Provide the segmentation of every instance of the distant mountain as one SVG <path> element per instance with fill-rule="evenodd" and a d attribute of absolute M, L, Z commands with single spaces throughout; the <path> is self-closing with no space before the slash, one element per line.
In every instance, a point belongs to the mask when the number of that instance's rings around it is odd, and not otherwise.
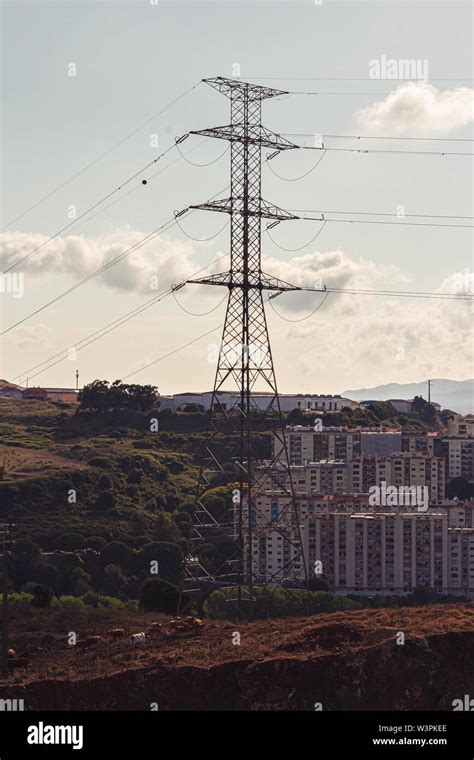
<path fill-rule="evenodd" d="M 459 381 L 444 379 L 433 379 L 431 385 L 431 400 L 450 410 L 463 414 L 474 412 L 474 379 Z M 428 392 L 428 383 L 424 382 L 403 384 L 391 383 L 370 388 L 345 390 L 341 395 L 354 400 L 367 400 L 412 399 L 415 395 L 422 396 L 427 400 Z"/>

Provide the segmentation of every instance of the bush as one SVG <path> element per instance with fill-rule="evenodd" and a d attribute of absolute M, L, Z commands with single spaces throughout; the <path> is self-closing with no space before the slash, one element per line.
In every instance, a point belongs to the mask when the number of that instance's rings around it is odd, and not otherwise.
<path fill-rule="evenodd" d="M 181 574 L 181 568 L 184 557 L 181 547 L 174 543 L 162 541 L 147 543 L 139 553 L 140 567 L 142 572 L 146 571 L 148 573 L 150 570 L 150 562 L 157 560 L 159 576 L 165 580 L 176 583 L 180 580 Z"/>
<path fill-rule="evenodd" d="M 100 478 L 98 482 L 98 485 L 101 490 L 108 490 L 112 488 L 112 481 L 109 475 L 104 473 Z"/>
<path fill-rule="evenodd" d="M 58 598 L 58 605 L 63 609 L 68 609 L 70 610 L 75 609 L 77 610 L 85 608 L 85 604 L 81 598 L 68 595 L 63 595 Z"/>
<path fill-rule="evenodd" d="M 139 606 L 146 611 L 169 613 L 174 614 L 177 608 L 179 597 L 178 587 L 160 578 L 150 578 L 145 580 L 140 589 L 139 602 Z"/>
<path fill-rule="evenodd" d="M 106 544 L 106 540 L 103 538 L 99 536 L 92 536 L 87 539 L 87 541 L 88 547 L 93 549 L 96 551 L 100 551 Z"/>
<path fill-rule="evenodd" d="M 256 599 L 252 613 L 255 619 L 304 616 L 344 610 L 353 610 L 360 609 L 364 606 L 358 602 L 347 597 L 339 596 L 323 591 L 305 591 L 281 588 L 271 589 L 254 588 L 254 592 Z M 212 592 L 204 604 L 204 610 L 212 619 L 230 619 L 237 614 L 236 608 L 228 602 L 229 594 L 232 598 L 236 595 L 231 591 L 222 590 Z M 250 609 L 246 609 L 249 603 L 244 599 L 243 604 L 243 613 L 250 616 Z"/>
<path fill-rule="evenodd" d="M 115 609 L 121 609 L 125 607 L 125 604 L 119 599 L 115 597 L 100 594 L 92 591 L 87 591 L 81 598 L 85 605 L 92 608 Z"/>
<path fill-rule="evenodd" d="M 81 549 L 85 546 L 85 541 L 84 536 L 79 533 L 75 532 L 67 533 L 57 536 L 55 541 L 55 545 L 57 549 L 67 551 L 75 551 Z"/>
<path fill-rule="evenodd" d="M 113 507 L 116 503 L 116 498 L 113 492 L 108 490 L 103 490 L 99 495 L 96 500 L 96 508 L 103 508 L 108 509 Z"/>
<path fill-rule="evenodd" d="M 89 465 L 100 468 L 108 468 L 112 467 L 110 462 L 107 458 L 98 456 L 90 459 L 88 462 Z"/>
<path fill-rule="evenodd" d="M 127 567 L 130 563 L 132 556 L 132 550 L 124 543 L 120 541 L 114 541 L 105 545 L 102 549 L 100 554 L 101 560 L 104 565 L 117 565 L 120 567 Z"/>

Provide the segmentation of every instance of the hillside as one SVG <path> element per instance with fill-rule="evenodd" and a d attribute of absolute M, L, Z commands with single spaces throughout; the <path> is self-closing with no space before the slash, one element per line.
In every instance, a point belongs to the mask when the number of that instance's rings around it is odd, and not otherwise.
<path fill-rule="evenodd" d="M 152 703 L 158 703 L 160 710 L 315 710 L 314 703 L 321 703 L 323 710 L 452 710 L 452 701 L 470 692 L 474 678 L 474 607 L 473 603 L 408 609 L 360 611 L 281 621 L 265 621 L 246 624 L 207 622 L 203 633 L 182 640 L 148 639 L 143 649 L 131 652 L 127 641 L 103 644 L 89 650 L 79 651 L 66 643 L 71 620 L 56 621 L 56 627 L 51 630 L 51 621 L 37 621 L 42 631 L 24 632 L 17 627 L 15 642 L 20 654 L 30 654 L 30 667 L 13 672 L 7 681 L 0 680 L 3 698 L 24 698 L 27 709 L 62 710 L 149 710 Z M 88 623 L 76 620 L 81 635 L 106 632 L 105 622 L 91 618 Z M 131 631 L 144 630 L 153 617 L 132 619 Z M 240 647 L 232 644 L 235 631 L 241 634 Z M 405 644 L 396 644 L 399 631 L 405 634 Z"/>
<path fill-rule="evenodd" d="M 175 584 L 180 580 L 182 559 L 190 550 L 195 491 L 208 416 L 200 412 L 173 412 L 156 409 L 145 412 L 127 409 L 116 409 L 105 412 L 79 412 L 76 404 L 27 400 L 0 399 L 0 519 L 16 524 L 10 576 L 13 591 L 33 593 L 38 584 L 57 597 L 70 596 L 94 605 L 105 603 L 103 597 L 137 605 L 143 583 L 150 577 L 150 560 L 160 562 L 160 579 Z M 209 509 L 218 519 L 231 519 L 231 492 L 233 480 L 239 480 L 234 461 L 236 438 L 229 426 L 229 435 L 223 438 L 222 451 L 223 471 L 216 474 L 205 498 Z M 442 429 L 444 423 L 437 416 L 430 422 L 414 416 L 397 415 L 386 418 L 386 409 L 350 410 L 323 415 L 323 425 L 398 425 L 420 429 Z M 217 541 L 192 548 L 208 571 L 220 566 L 233 547 Z M 264 428 L 254 438 L 254 449 L 262 459 L 270 456 L 270 432 Z M 287 415 L 289 421 L 307 423 L 313 419 L 299 413 Z M 152 420 L 159 421 L 159 431 L 152 431 Z"/>

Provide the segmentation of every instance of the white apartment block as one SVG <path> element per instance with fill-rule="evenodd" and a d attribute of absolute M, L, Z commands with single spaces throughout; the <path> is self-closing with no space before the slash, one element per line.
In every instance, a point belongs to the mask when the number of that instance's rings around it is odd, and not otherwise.
<path fill-rule="evenodd" d="M 393 453 L 390 457 L 376 456 L 361 456 L 352 461 L 344 460 L 334 460 L 308 461 L 304 464 L 291 467 L 291 476 L 294 492 L 299 493 L 338 494 L 349 493 L 368 493 L 370 488 L 384 483 L 388 486 L 427 487 L 428 500 L 433 501 L 445 498 L 445 463 L 443 458 L 423 454 L 413 455 L 406 453 Z M 274 467 L 273 477 L 269 475 L 259 478 L 256 470 L 259 490 L 290 488 L 289 476 L 283 468 Z"/>
<path fill-rule="evenodd" d="M 448 565 L 449 569 L 448 582 L 448 590 L 452 593 L 458 592 L 471 595 L 474 589 L 474 527 L 452 527 L 448 529 L 449 539 L 449 549 Z"/>
<path fill-rule="evenodd" d="M 399 594 L 408 593 L 421 586 L 442 592 L 448 589 L 448 526 L 446 514 L 433 512 L 429 514 L 388 512 L 380 513 L 355 513 L 351 515 L 335 513 L 307 517 L 302 526 L 303 551 L 309 568 L 317 567 L 316 562 L 321 563 L 323 577 L 331 588 L 342 593 L 376 593 Z"/>
<path fill-rule="evenodd" d="M 252 564 L 254 581 L 269 583 L 290 580 L 304 580 L 306 567 L 312 574 L 318 561 L 322 563 L 322 573 L 315 576 L 325 580 L 332 591 L 343 593 L 381 594 L 405 594 L 420 586 L 446 593 L 474 596 L 474 499 L 463 503 L 452 500 L 440 501 L 426 512 L 415 511 L 409 506 L 392 508 L 371 506 L 368 494 L 306 495 L 298 494 L 296 500 L 296 515 L 288 494 L 267 491 L 256 494 L 252 507 Z"/>
<path fill-rule="evenodd" d="M 474 435 L 460 435 L 443 438 L 443 444 L 447 450 L 446 456 L 447 460 L 447 473 L 449 478 L 462 477 L 473 483 L 474 479 Z"/>
<path fill-rule="evenodd" d="M 353 409 L 359 407 L 358 403 L 339 395 L 297 394 L 279 394 L 280 405 L 282 412 L 286 413 L 298 409 L 302 411 L 323 411 L 327 412 L 340 411 L 344 406 Z M 204 392 L 179 393 L 172 396 L 174 410 L 183 409 L 188 405 L 199 405 L 206 411 L 210 409 L 213 395 L 212 391 Z M 240 394 L 234 392 L 218 391 L 214 406 L 228 410 L 238 406 L 240 402 Z M 265 392 L 253 392 L 251 399 L 253 407 L 261 411 L 265 411 L 274 398 L 274 394 Z"/>
<path fill-rule="evenodd" d="M 349 491 L 358 492 L 366 492 L 374 485 L 379 486 L 384 482 L 389 486 L 427 487 L 430 501 L 441 499 L 445 497 L 445 463 L 443 458 L 424 454 L 413 455 L 406 453 L 393 454 L 389 457 L 362 457 L 349 464 L 350 476 L 348 481 Z"/>
<path fill-rule="evenodd" d="M 343 427 L 326 427 L 320 430 L 312 426 L 293 425 L 285 428 L 285 438 L 291 465 L 302 465 L 306 461 L 311 462 L 326 459 L 346 459 L 350 461 L 363 454 L 387 456 L 394 452 L 400 452 L 402 444 L 402 435 L 400 430 L 394 430 L 382 431 L 378 429 L 350 429 Z M 278 442 L 274 437 L 274 453 L 278 453 Z"/>

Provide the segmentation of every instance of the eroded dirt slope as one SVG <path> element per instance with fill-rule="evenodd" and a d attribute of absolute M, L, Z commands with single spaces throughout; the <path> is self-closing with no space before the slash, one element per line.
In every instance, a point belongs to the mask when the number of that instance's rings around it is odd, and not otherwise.
<path fill-rule="evenodd" d="M 127 641 L 106 644 L 81 652 L 67 645 L 66 635 L 24 632 L 18 636 L 17 648 L 29 658 L 29 668 L 14 671 L 6 681 L 0 681 L 1 697 L 24 697 L 26 709 L 85 710 L 148 710 L 153 702 L 162 710 L 313 710 L 315 703 L 321 703 L 324 710 L 452 710 L 452 701 L 474 691 L 474 604 L 454 605 L 351 612 L 305 618 L 252 623 L 207 623 L 203 634 L 186 639 L 167 641 L 160 637 L 146 642 L 145 648 L 131 652 Z M 240 634 L 240 645 L 235 644 L 236 633 Z"/>

